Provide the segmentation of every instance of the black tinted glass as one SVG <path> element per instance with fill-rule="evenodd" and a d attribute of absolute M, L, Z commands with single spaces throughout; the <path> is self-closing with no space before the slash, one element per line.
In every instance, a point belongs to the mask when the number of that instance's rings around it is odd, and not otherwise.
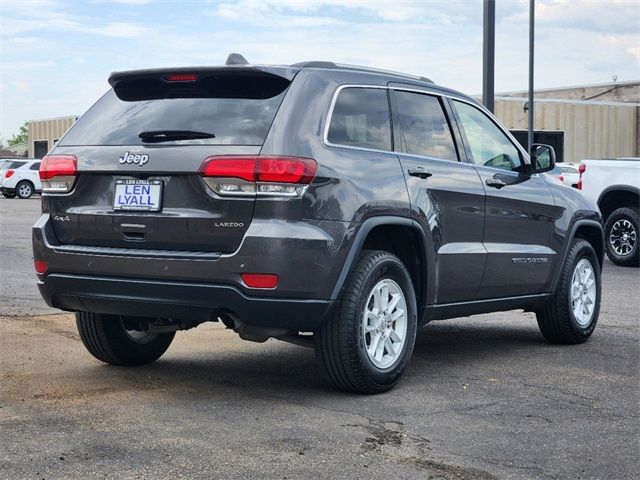
<path fill-rule="evenodd" d="M 285 93 L 287 83 L 263 86 L 260 79 L 255 79 L 252 87 L 245 82 L 233 88 L 212 84 L 210 88 L 199 88 L 175 90 L 151 90 L 148 96 L 136 86 L 129 85 L 118 95 L 112 90 L 103 96 L 88 112 L 84 114 L 58 145 L 138 145 L 143 143 L 139 136 L 141 132 L 160 131 L 188 131 L 214 134 L 212 138 L 172 140 L 163 143 L 172 144 L 262 145 Z M 162 98 L 165 93 L 170 98 Z M 214 90 L 216 86 L 220 87 L 219 91 Z"/>
<path fill-rule="evenodd" d="M 402 131 L 407 149 L 407 153 L 448 160 L 458 160 L 452 135 L 446 118 L 440 102 L 436 97 L 418 93 L 398 91 L 395 92 Z"/>
<path fill-rule="evenodd" d="M 328 141 L 335 144 L 390 151 L 392 150 L 391 141 L 391 129 L 387 93 L 386 89 L 356 88 L 345 88 L 339 94 L 334 107 L 328 134 Z"/>
<path fill-rule="evenodd" d="M 8 162 L 8 164 L 2 168 L 11 169 L 16 169 L 21 167 L 27 163 L 23 161 L 11 161 L 13 162 Z"/>
<path fill-rule="evenodd" d="M 39 162 L 37 163 L 32 164 L 29 168 L 31 170 L 39 170 L 40 166 L 40 164 Z"/>

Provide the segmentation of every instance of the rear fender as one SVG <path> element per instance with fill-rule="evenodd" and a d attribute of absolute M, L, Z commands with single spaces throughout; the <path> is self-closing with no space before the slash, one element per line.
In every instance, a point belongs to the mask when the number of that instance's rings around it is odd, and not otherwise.
<path fill-rule="evenodd" d="M 429 247 L 432 243 L 427 237 L 419 224 L 410 218 L 393 216 L 378 216 L 367 219 L 363 222 L 356 234 L 331 296 L 332 301 L 340 297 L 344 284 L 358 257 L 369 234 L 375 227 L 382 226 L 400 226 L 412 228 L 418 235 L 421 245 L 421 251 L 423 255 L 425 269 L 424 276 L 426 279 L 427 288 L 423 289 L 424 293 L 421 298 L 417 299 L 418 306 L 421 307 L 429 303 L 433 302 L 434 296 L 435 274 L 435 263 L 434 256 L 429 254 Z"/>

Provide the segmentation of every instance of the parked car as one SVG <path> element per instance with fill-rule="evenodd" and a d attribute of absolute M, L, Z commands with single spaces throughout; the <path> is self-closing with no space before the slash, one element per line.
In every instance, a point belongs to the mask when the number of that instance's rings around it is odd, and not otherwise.
<path fill-rule="evenodd" d="M 563 172 L 560 167 L 557 164 L 553 169 L 548 172 L 546 172 L 548 176 L 552 178 L 556 181 L 564 184 L 563 176 Z"/>
<path fill-rule="evenodd" d="M 18 166 L 23 163 L 19 163 L 15 164 L 14 162 L 20 162 L 20 159 L 14 157 L 10 158 L 4 158 L 0 159 L 0 189 L 1 189 L 4 177 L 4 172 L 10 165 L 14 165 Z M 4 196 L 7 198 L 14 198 L 15 194 L 11 195 L 5 194 Z"/>
<path fill-rule="evenodd" d="M 483 106 L 469 97 L 420 77 L 324 62 L 309 62 L 286 66 L 252 66 L 231 55 L 232 66 L 144 70 L 113 73 L 108 80 L 112 87 L 70 130 L 42 161 L 43 213 L 33 229 L 34 258 L 40 292 L 50 306 L 75 312 L 80 338 L 93 357 L 116 366 L 150 363 L 165 353 L 177 332 L 209 321 L 220 321 L 247 340 L 263 342 L 271 337 L 316 348 L 321 368 L 337 388 L 372 394 L 396 385 L 410 360 L 418 327 L 432 320 L 514 309 L 536 312 L 539 328 L 549 342 L 569 344 L 585 342 L 595 330 L 599 310 L 603 251 L 601 218 L 595 205 L 576 191 L 540 174 L 554 168 L 553 148 L 535 144 L 531 157 Z"/>
<path fill-rule="evenodd" d="M 605 243 L 607 255 L 613 263 L 623 266 L 639 267 L 640 263 L 639 241 L 640 227 L 639 217 L 640 201 L 640 158 L 620 158 L 616 159 L 593 160 L 589 159 L 581 161 L 580 172 L 580 178 L 578 186 L 587 198 L 597 203 L 605 222 Z"/>
<path fill-rule="evenodd" d="M 564 184 L 572 187 L 577 188 L 580 175 L 579 172 L 579 166 L 569 163 L 563 163 L 558 165 L 562 172 L 562 180 Z"/>
<path fill-rule="evenodd" d="M 578 167 L 572 164 L 557 164 L 548 174 L 555 178 L 562 183 L 569 186 L 576 188 L 578 183 L 579 177 L 579 172 Z"/>
<path fill-rule="evenodd" d="M 39 174 L 40 160 L 36 159 L 21 159 L 7 162 L 0 171 L 0 193 L 7 198 L 12 198 L 17 197 L 21 199 L 28 199 L 35 193 L 40 193 L 42 189 Z"/>

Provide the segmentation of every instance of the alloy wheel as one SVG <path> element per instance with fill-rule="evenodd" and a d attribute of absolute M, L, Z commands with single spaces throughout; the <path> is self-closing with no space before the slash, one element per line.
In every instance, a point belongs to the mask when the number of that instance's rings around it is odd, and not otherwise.
<path fill-rule="evenodd" d="M 637 239 L 637 235 L 633 225 L 628 219 L 620 219 L 613 224 L 609 237 L 609 241 L 616 254 L 622 256 L 629 255 L 634 249 Z"/>
<path fill-rule="evenodd" d="M 588 259 L 584 258 L 577 263 L 572 276 L 571 287 L 571 306 L 575 319 L 580 326 L 585 327 L 590 324 L 594 312 L 597 296 L 595 272 L 591 263 Z"/>
<path fill-rule="evenodd" d="M 27 184 L 23 184 L 21 185 L 20 185 L 18 190 L 19 196 L 25 198 L 31 196 L 32 190 L 31 186 Z"/>
<path fill-rule="evenodd" d="M 366 302 L 362 322 L 363 339 L 368 358 L 375 367 L 382 369 L 390 367 L 398 360 L 403 350 L 407 335 L 407 321 L 408 317 L 406 300 L 403 291 L 397 283 L 390 279 L 383 279 L 373 287 Z"/>

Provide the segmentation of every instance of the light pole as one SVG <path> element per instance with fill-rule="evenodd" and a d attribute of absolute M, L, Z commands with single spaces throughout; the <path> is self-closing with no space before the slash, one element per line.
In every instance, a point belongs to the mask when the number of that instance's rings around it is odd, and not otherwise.
<path fill-rule="evenodd" d="M 494 111 L 494 79 L 495 57 L 495 0 L 484 0 L 483 9 L 483 67 L 482 100 L 485 107 L 493 113 Z"/>
<path fill-rule="evenodd" d="M 534 133 L 534 34 L 535 12 L 535 0 L 529 0 L 529 73 L 528 96 L 528 151 L 531 152 L 532 145 L 534 141 L 533 137 Z"/>

